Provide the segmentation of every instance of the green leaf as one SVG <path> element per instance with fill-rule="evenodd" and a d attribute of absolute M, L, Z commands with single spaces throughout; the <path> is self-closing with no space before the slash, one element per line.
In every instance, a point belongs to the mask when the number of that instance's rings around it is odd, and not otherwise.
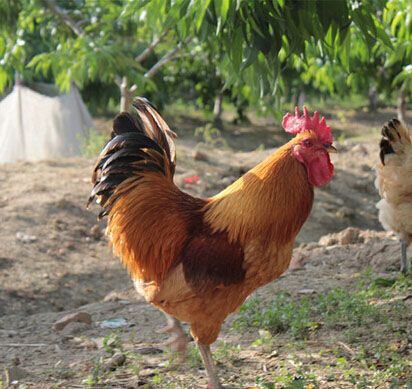
<path fill-rule="evenodd" d="M 230 5 L 230 0 L 214 0 L 214 2 L 217 13 L 219 16 L 221 20 L 222 25 L 226 20 Z"/>
<path fill-rule="evenodd" d="M 199 2 L 199 7 L 200 9 L 197 16 L 196 25 L 196 29 L 198 30 L 200 29 L 202 24 L 207 10 L 210 4 L 211 0 L 205 0 L 201 2 Z"/>
<path fill-rule="evenodd" d="M 392 49 L 393 49 L 393 45 L 388 35 L 384 29 L 381 26 L 377 25 L 376 28 L 377 37 L 388 47 Z"/>
<path fill-rule="evenodd" d="M 349 72 L 350 68 L 350 64 L 351 46 L 351 34 L 349 31 L 346 36 L 343 46 L 341 49 L 342 55 L 341 53 L 341 58 L 343 66 L 344 66 L 345 70 Z"/>

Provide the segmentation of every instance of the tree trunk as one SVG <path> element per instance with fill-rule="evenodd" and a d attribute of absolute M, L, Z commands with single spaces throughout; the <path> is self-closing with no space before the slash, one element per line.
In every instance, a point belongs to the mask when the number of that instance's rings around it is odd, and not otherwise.
<path fill-rule="evenodd" d="M 301 90 L 298 97 L 298 107 L 303 107 L 305 103 L 306 97 L 305 91 L 302 88 Z"/>
<path fill-rule="evenodd" d="M 222 114 L 222 110 L 223 94 L 221 91 L 215 98 L 213 112 L 213 122 L 216 127 L 220 128 L 222 125 L 222 120 L 221 118 Z"/>
<path fill-rule="evenodd" d="M 397 116 L 400 121 L 405 122 L 406 122 L 406 110 L 407 106 L 406 101 L 407 94 L 406 91 L 401 91 L 399 97 L 398 96 L 397 112 Z"/>
<path fill-rule="evenodd" d="M 128 81 L 126 77 L 123 77 L 120 86 L 121 99 L 120 102 L 120 112 L 128 111 L 128 109 L 131 103 L 132 97 L 132 95 L 129 90 L 128 85 Z"/>
<path fill-rule="evenodd" d="M 377 91 L 376 87 L 371 87 L 369 90 L 368 96 L 369 100 L 369 111 L 372 112 L 376 112 L 378 103 L 378 98 Z"/>

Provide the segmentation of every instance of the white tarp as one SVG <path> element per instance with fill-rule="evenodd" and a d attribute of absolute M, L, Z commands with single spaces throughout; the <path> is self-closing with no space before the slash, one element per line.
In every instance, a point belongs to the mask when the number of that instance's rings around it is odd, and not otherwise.
<path fill-rule="evenodd" d="M 74 85 L 67 94 L 58 95 L 55 87 L 44 84 L 38 84 L 36 89 L 48 94 L 39 93 L 25 86 L 16 84 L 12 92 L 0 102 L 0 163 L 22 160 L 38 160 L 79 155 L 81 142 L 93 126 L 92 118 L 82 100 L 79 92 Z"/>

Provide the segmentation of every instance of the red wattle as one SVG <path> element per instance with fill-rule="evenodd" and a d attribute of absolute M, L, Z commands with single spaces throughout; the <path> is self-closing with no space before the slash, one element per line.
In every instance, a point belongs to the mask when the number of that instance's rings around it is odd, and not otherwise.
<path fill-rule="evenodd" d="M 307 166 L 309 182 L 316 187 L 320 187 L 325 185 L 332 179 L 334 172 L 334 167 L 330 160 L 329 154 L 325 151 L 320 153 L 314 158 L 310 162 Z"/>

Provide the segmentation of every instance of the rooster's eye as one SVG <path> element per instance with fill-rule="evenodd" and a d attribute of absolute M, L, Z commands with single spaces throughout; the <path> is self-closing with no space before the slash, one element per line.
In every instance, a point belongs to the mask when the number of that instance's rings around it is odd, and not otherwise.
<path fill-rule="evenodd" d="M 307 139 L 303 141 L 303 145 L 306 147 L 311 147 L 313 144 L 311 139 Z"/>

